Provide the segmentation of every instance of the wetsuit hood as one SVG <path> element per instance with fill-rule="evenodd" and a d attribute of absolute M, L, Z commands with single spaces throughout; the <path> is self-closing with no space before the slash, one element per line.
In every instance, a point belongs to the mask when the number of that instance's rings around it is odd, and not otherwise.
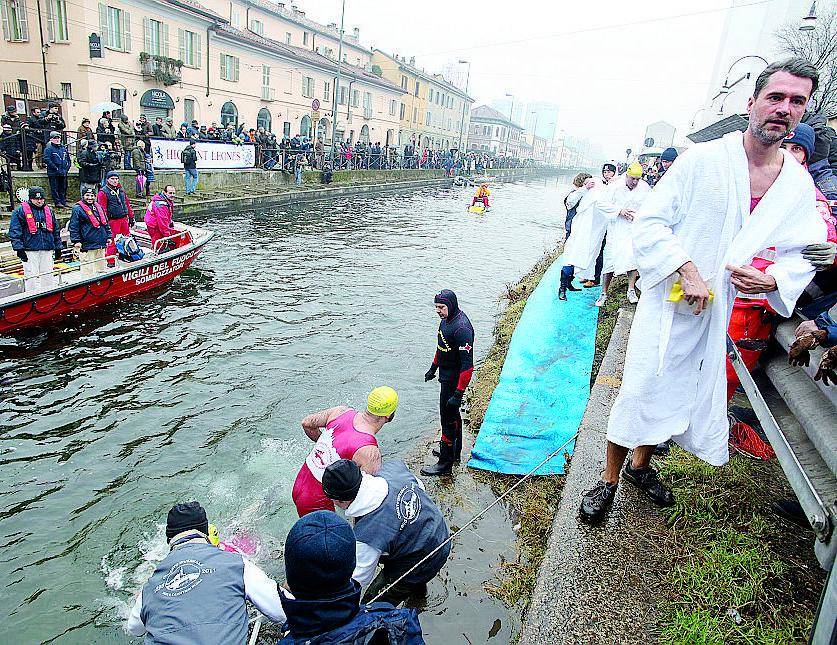
<path fill-rule="evenodd" d="M 448 308 L 448 314 L 447 318 L 450 319 L 454 318 L 459 311 L 457 296 L 452 290 L 447 289 L 443 289 L 435 296 L 434 301 L 436 303 L 446 305 Z"/>
<path fill-rule="evenodd" d="M 305 638 L 320 635 L 347 624 L 356 616 L 360 609 L 361 585 L 353 579 L 348 581 L 346 586 L 341 591 L 325 596 L 309 599 L 294 598 L 289 592 L 280 588 L 280 599 L 287 618 L 286 626 L 295 638 Z"/>

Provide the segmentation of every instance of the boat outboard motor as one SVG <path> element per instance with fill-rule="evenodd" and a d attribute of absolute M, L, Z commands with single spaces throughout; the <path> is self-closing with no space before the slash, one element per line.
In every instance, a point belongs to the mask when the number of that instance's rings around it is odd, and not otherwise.
<path fill-rule="evenodd" d="M 114 241 L 119 259 L 125 262 L 131 262 L 141 260 L 144 256 L 144 252 L 139 246 L 133 237 L 118 234 Z"/>

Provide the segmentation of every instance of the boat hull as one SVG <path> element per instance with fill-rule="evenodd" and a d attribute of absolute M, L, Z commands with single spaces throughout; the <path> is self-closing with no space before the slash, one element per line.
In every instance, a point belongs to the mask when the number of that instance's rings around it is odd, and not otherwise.
<path fill-rule="evenodd" d="M 25 300 L 0 305 L 0 335 L 7 335 L 29 327 L 46 326 L 61 318 L 88 310 L 121 299 L 125 299 L 167 284 L 189 267 L 202 250 L 209 237 L 200 244 L 183 247 L 182 252 L 175 252 L 150 263 L 143 263 L 136 268 L 126 267 L 122 270 L 35 294 Z"/>

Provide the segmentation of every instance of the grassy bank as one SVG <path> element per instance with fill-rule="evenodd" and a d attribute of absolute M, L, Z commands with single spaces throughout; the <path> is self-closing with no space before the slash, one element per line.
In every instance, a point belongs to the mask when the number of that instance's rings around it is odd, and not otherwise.
<path fill-rule="evenodd" d="M 670 589 L 661 627 L 663 643 L 726 644 L 784 644 L 805 642 L 824 581 L 824 575 L 813 555 L 813 532 L 783 521 L 770 511 L 770 501 L 794 497 L 778 463 L 754 461 L 735 455 L 725 467 L 716 468 L 675 447 L 664 463 L 662 473 L 673 487 L 678 502 L 669 510 L 667 518 L 670 530 L 661 543 L 672 563 L 663 583 Z"/>

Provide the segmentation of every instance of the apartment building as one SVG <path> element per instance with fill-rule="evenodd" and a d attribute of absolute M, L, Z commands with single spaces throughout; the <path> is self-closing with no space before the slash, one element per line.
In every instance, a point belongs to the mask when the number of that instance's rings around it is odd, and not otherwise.
<path fill-rule="evenodd" d="M 519 156 L 523 130 L 521 126 L 511 121 L 504 115 L 492 107 L 486 105 L 482 105 L 473 109 L 471 113 L 470 133 L 467 151 L 481 151 L 496 155 L 514 157 Z"/>
<path fill-rule="evenodd" d="M 335 25 L 322 25 L 308 19 L 301 10 L 266 0 L 155 0 L 41 0 L 0 0 L 3 22 L 0 60 L 4 105 L 14 102 L 28 110 L 48 100 L 59 100 L 68 128 L 77 129 L 83 117 L 90 117 L 94 126 L 99 114 L 90 114 L 90 106 L 103 101 L 115 101 L 130 118 L 172 116 L 177 124 L 195 119 L 204 124 L 244 123 L 248 127 L 262 126 L 279 135 L 322 136 L 328 144 L 331 137 L 339 34 Z M 397 141 L 401 87 L 371 72 L 371 51 L 361 46 L 357 29 L 344 36 L 340 87 L 337 91 L 338 136 L 345 139 L 390 142 Z M 39 19 L 44 26 L 42 59 Z"/>
<path fill-rule="evenodd" d="M 372 56 L 372 68 L 384 78 L 398 85 L 403 93 L 398 110 L 400 125 L 399 148 L 411 142 L 420 148 L 436 148 L 445 149 L 458 148 L 461 137 L 463 150 L 467 145 L 469 118 L 474 99 L 439 74 L 430 74 L 417 67 L 413 57 L 408 61 L 403 58 L 375 49 Z"/>

